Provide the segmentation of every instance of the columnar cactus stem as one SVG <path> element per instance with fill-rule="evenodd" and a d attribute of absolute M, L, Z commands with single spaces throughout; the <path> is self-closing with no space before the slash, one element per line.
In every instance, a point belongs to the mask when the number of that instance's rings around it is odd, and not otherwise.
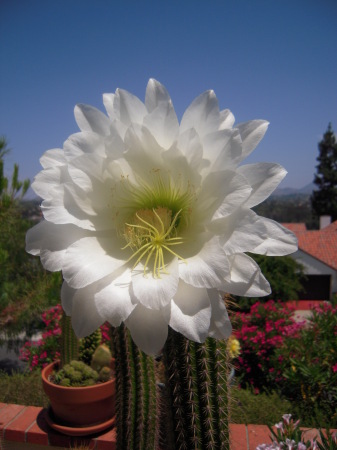
<path fill-rule="evenodd" d="M 61 368 L 65 365 L 70 363 L 70 361 L 78 359 L 79 349 L 79 340 L 75 334 L 72 327 L 71 321 L 71 317 L 66 315 L 64 311 L 61 320 L 61 331 L 62 329 L 61 338 Z"/>
<path fill-rule="evenodd" d="M 164 349 L 164 360 L 167 372 L 168 385 L 173 413 L 173 419 L 175 434 L 175 449 L 190 449 L 229 450 L 229 431 L 228 420 L 229 412 L 227 383 L 229 370 L 225 342 L 208 338 L 204 344 L 195 343 L 185 338 L 180 334 L 170 329 L 168 339 Z"/>
<path fill-rule="evenodd" d="M 142 352 L 138 348 L 133 342 L 129 332 L 125 326 L 121 326 L 112 330 L 112 349 L 116 367 L 116 391 L 117 395 L 116 402 L 117 449 L 125 449 L 132 450 L 134 449 L 145 450 L 154 448 L 156 414 L 156 387 L 153 358 L 147 356 Z"/>

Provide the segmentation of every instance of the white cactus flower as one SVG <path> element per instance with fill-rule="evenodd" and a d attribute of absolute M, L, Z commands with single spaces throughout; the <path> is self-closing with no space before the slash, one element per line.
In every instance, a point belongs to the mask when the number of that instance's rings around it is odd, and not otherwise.
<path fill-rule="evenodd" d="M 209 336 L 220 339 L 230 336 L 231 327 L 222 296 L 222 292 L 248 296 L 264 296 L 270 292 L 270 286 L 257 265 L 245 252 L 269 255 L 286 255 L 297 250 L 296 239 L 292 233 L 274 221 L 259 216 L 250 209 L 266 199 L 287 173 L 280 165 L 268 163 L 239 165 L 261 140 L 268 126 L 267 121 L 255 120 L 234 126 L 234 117 L 229 110 L 220 111 L 214 91 L 208 91 L 196 98 L 187 109 L 179 123 L 169 95 L 164 86 L 152 78 L 147 85 L 145 104 L 129 92 L 118 89 L 115 94 L 104 94 L 103 100 L 108 116 L 91 106 L 79 105 L 75 106 L 75 117 L 81 132 L 69 136 L 62 149 L 49 150 L 40 158 L 43 169 L 35 178 L 33 188 L 42 199 L 43 220 L 27 233 L 27 251 L 40 257 L 45 268 L 51 271 L 62 270 L 64 281 L 61 294 L 63 309 L 71 316 L 74 329 L 79 337 L 90 334 L 106 320 L 116 327 L 124 321 L 136 344 L 148 354 L 155 354 L 162 348 L 166 340 L 169 326 L 193 341 L 202 342 Z"/>

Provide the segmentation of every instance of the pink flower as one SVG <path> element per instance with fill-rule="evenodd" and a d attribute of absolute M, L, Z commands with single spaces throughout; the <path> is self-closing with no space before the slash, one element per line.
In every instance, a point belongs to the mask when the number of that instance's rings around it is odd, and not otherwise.
<path fill-rule="evenodd" d="M 332 365 L 332 369 L 335 374 L 337 371 L 337 362 L 333 367 Z"/>

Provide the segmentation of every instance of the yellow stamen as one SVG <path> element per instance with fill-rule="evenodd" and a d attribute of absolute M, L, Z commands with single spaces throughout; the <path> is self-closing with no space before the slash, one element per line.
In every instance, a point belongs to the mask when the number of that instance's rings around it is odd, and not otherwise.
<path fill-rule="evenodd" d="M 183 243 L 183 238 L 176 236 L 178 220 L 182 210 L 178 211 L 171 221 L 172 213 L 169 209 L 163 207 L 159 207 L 151 210 L 148 209 L 140 210 L 136 213 L 132 223 L 126 223 L 124 234 L 127 244 L 123 249 L 130 248 L 134 252 L 127 261 L 128 262 L 136 258 L 133 269 L 146 257 L 144 265 L 144 275 L 145 277 L 151 260 L 153 261 L 152 271 L 155 278 L 160 278 L 161 273 L 167 273 L 164 257 L 164 250 L 174 256 L 186 263 L 186 260 L 179 255 L 170 248 L 175 245 L 179 245 Z"/>

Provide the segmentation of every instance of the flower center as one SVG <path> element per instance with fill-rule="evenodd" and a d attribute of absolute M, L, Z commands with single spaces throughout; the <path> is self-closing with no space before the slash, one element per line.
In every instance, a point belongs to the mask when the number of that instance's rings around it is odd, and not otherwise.
<path fill-rule="evenodd" d="M 142 209 L 137 211 L 130 222 L 125 224 L 123 236 L 128 244 L 123 248 L 129 248 L 134 252 L 128 260 L 128 262 L 136 258 L 133 268 L 144 259 L 144 275 L 146 275 L 149 265 L 151 265 L 154 278 L 160 278 L 162 273 L 167 273 L 165 262 L 165 257 L 168 253 L 184 261 L 186 261 L 174 251 L 172 247 L 183 243 L 183 238 L 176 235 L 182 210 L 178 211 L 172 218 L 172 211 L 165 207 L 157 207 L 153 209 Z"/>

